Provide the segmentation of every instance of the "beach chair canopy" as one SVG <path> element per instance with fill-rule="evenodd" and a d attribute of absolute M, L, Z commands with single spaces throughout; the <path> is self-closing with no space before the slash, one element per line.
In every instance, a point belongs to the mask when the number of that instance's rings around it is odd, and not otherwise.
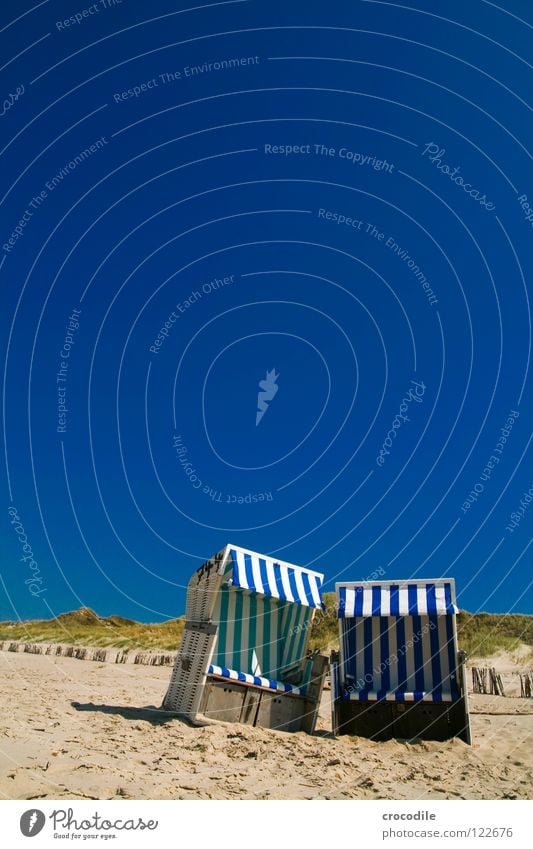
<path fill-rule="evenodd" d="M 213 611 L 212 621 L 217 627 L 217 637 L 209 671 L 229 678 L 285 691 L 299 691 L 298 687 L 277 681 L 302 662 L 308 640 L 312 611 L 321 606 L 320 592 L 324 576 L 314 571 L 279 561 L 237 547 L 229 546 L 221 586 Z"/>
<path fill-rule="evenodd" d="M 275 560 L 240 548 L 229 547 L 229 556 L 228 573 L 231 573 L 231 585 L 282 601 L 292 602 L 305 606 L 316 608 L 321 608 L 322 603 L 320 593 L 323 581 L 323 575 L 315 571 Z"/>
<path fill-rule="evenodd" d="M 453 579 L 419 581 L 342 583 L 336 585 L 340 636 L 339 674 L 340 698 L 361 701 L 416 701 L 449 702 L 461 698 L 457 665 L 457 654 L 455 586 Z"/>

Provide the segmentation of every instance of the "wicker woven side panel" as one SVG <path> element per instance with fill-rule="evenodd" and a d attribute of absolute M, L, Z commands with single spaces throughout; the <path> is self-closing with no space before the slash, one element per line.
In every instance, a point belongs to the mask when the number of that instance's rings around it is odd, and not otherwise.
<path fill-rule="evenodd" d="M 164 709 L 176 712 L 192 720 L 196 718 L 202 697 L 208 667 L 211 659 L 216 638 L 217 628 L 210 622 L 221 585 L 228 551 L 225 549 L 204 564 L 191 578 L 188 586 L 186 606 L 186 624 L 181 644 L 176 659 L 169 686 L 162 705 Z"/>
<path fill-rule="evenodd" d="M 192 576 L 188 585 L 185 615 L 187 622 L 210 621 L 218 594 L 220 589 L 222 577 L 228 555 L 227 549 L 224 549 L 200 567 Z"/>
<path fill-rule="evenodd" d="M 163 702 L 163 709 L 174 711 L 194 721 L 198 712 L 206 678 L 206 672 L 213 649 L 217 628 L 209 623 L 187 623 L 180 647 L 176 659 L 169 686 Z"/>

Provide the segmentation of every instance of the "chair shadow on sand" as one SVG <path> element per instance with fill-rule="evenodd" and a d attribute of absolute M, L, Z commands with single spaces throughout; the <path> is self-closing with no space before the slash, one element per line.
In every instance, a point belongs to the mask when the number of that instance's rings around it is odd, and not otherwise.
<path fill-rule="evenodd" d="M 173 712 L 160 709 L 155 706 L 137 707 L 117 705 L 96 704 L 91 702 L 87 703 L 80 703 L 72 700 L 71 705 L 77 711 L 99 712 L 112 715 L 119 715 L 128 720 L 142 720 L 150 722 L 153 725 L 162 725 L 170 721 L 177 720 L 187 725 L 192 725 L 186 720 Z"/>

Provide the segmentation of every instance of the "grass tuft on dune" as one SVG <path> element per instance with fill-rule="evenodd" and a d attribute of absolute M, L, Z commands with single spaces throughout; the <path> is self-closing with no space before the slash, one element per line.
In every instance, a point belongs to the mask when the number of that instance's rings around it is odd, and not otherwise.
<path fill-rule="evenodd" d="M 20 622 L 0 622 L 0 640 L 18 640 L 28 642 L 38 642 L 61 643 L 84 646 L 105 647 L 113 647 L 123 649 L 150 649 L 171 651 L 176 650 L 180 642 L 184 626 L 184 619 L 173 619 L 158 623 L 142 623 L 119 616 L 99 617 L 91 608 L 82 608 L 79 610 L 63 614 L 51 620 L 39 620 Z"/>
<path fill-rule="evenodd" d="M 76 611 L 62 614 L 53 619 L 16 622 L 0 622 L 0 640 L 15 640 L 27 642 L 61 643 L 84 646 L 173 651 L 178 648 L 184 628 L 184 618 L 173 619 L 158 623 L 142 623 L 116 615 L 101 617 L 89 608 L 82 608 Z M 519 655 L 522 662 L 533 663 L 533 616 L 521 614 L 495 614 L 481 613 L 473 614 L 461 611 L 458 616 L 459 645 L 472 657 L 489 657 L 501 652 Z M 327 652 L 338 647 L 338 623 L 336 617 L 334 593 L 325 593 L 324 597 L 325 611 L 317 614 L 311 628 L 310 648 Z"/>

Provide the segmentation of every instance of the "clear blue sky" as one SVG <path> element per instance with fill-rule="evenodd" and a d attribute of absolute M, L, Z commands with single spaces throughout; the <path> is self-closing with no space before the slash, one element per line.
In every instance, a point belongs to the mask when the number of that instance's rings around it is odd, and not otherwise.
<path fill-rule="evenodd" d="M 2 353 L 5 358 L 2 539 L 0 618 L 47 617 L 82 605 L 147 621 L 180 615 L 191 571 L 229 542 L 325 571 L 327 590 L 339 579 L 455 576 L 460 606 L 470 610 L 533 612 L 531 580 L 532 478 L 531 303 L 533 200 L 529 71 L 531 6 L 524 0 L 503 3 L 418 0 L 409 7 L 379 2 L 231 2 L 210 4 L 58 1 L 35 4 L 11 1 L 2 3 L 1 229 Z M 264 415 L 256 425 L 259 391 Z"/>

